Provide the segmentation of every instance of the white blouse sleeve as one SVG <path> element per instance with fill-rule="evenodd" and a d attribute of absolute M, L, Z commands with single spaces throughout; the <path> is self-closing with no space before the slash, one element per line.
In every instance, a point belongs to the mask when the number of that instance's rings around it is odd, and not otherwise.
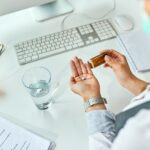
<path fill-rule="evenodd" d="M 110 150 L 112 143 L 115 137 L 115 114 L 112 113 L 112 112 L 105 110 L 94 110 L 96 111 L 88 112 L 86 114 L 87 121 L 89 133 L 89 144 L 90 150 Z"/>

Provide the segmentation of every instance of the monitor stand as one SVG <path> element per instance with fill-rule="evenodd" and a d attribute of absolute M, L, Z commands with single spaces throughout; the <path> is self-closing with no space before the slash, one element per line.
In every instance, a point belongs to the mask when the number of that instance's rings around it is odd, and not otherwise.
<path fill-rule="evenodd" d="M 32 8 L 31 11 L 33 17 L 36 21 L 41 22 L 45 21 L 52 18 L 63 15 L 69 13 L 73 12 L 73 9 L 69 3 L 65 0 L 58 0 L 55 2 L 53 2 L 39 6 L 35 7 Z"/>

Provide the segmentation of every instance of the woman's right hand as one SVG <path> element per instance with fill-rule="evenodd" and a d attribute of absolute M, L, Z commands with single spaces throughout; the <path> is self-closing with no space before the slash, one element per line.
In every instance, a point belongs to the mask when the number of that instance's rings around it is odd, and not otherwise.
<path fill-rule="evenodd" d="M 137 95 L 139 94 L 147 87 L 148 83 L 146 83 L 146 82 L 139 79 L 132 73 L 128 64 L 126 57 L 120 53 L 114 50 L 105 50 L 101 51 L 101 53 L 105 53 L 106 54 L 105 59 L 105 65 L 103 66 L 107 67 L 112 68 L 113 72 L 114 72 L 117 79 L 122 86 L 126 88 L 134 94 Z"/>

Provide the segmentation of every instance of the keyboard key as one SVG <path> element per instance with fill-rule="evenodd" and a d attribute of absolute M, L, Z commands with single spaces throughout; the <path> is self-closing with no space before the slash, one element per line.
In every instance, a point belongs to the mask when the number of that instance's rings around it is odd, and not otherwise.
<path fill-rule="evenodd" d="M 60 48 L 55 50 L 58 52 L 65 51 L 67 49 L 63 48 Z"/>
<path fill-rule="evenodd" d="M 22 55 L 17 57 L 19 58 L 17 59 L 21 60 L 25 57 Z"/>
<path fill-rule="evenodd" d="M 72 46 L 67 46 L 66 49 L 68 50 L 72 49 Z"/>
<path fill-rule="evenodd" d="M 28 53 L 29 58 L 31 55 L 32 57 L 32 53 Z"/>
<path fill-rule="evenodd" d="M 21 59 L 20 61 L 19 59 L 19 63 L 23 65 L 24 64 L 26 63 L 25 59 Z"/>
<path fill-rule="evenodd" d="M 24 55 L 24 51 L 20 51 L 22 52 L 17 53 L 18 56 Z"/>
<path fill-rule="evenodd" d="M 16 50 L 18 54 L 19 53 L 23 51 L 23 49 L 18 49 Z"/>
<path fill-rule="evenodd" d="M 38 60 L 38 56 L 36 55 L 37 56 L 32 56 L 32 60 Z"/>
<path fill-rule="evenodd" d="M 39 54 L 39 58 L 44 58 L 52 54 L 49 52 L 46 53 L 43 53 Z"/>
<path fill-rule="evenodd" d="M 36 52 L 39 54 L 41 54 L 43 52 L 40 50 Z"/>
<path fill-rule="evenodd" d="M 93 37 L 91 36 L 88 37 L 89 40 L 93 40 Z"/>
<path fill-rule="evenodd" d="M 44 53 L 48 50 L 46 49 L 44 49 L 43 48 L 42 53 Z"/>
<path fill-rule="evenodd" d="M 83 46 L 84 44 L 85 43 L 81 42 L 77 44 L 80 46 Z"/>
<path fill-rule="evenodd" d="M 90 44 L 90 41 L 86 41 L 86 44 Z"/>
<path fill-rule="evenodd" d="M 27 63 L 32 61 L 31 57 L 27 57 L 26 60 Z"/>
<path fill-rule="evenodd" d="M 96 37 L 95 42 L 98 42 L 100 40 L 97 38 Z"/>
<path fill-rule="evenodd" d="M 51 51 L 51 48 L 49 47 L 48 46 L 47 51 Z"/>
<path fill-rule="evenodd" d="M 71 47 L 76 48 L 79 46 L 76 44 L 75 44 Z"/>

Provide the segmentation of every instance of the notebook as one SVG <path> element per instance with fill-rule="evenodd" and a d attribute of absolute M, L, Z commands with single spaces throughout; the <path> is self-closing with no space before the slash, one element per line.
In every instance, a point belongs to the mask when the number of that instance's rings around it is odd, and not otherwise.
<path fill-rule="evenodd" d="M 3 150 L 53 150 L 55 147 L 55 143 L 33 133 L 27 130 L 26 129 L 19 126 L 1 117 L 0 118 L 0 149 Z"/>
<path fill-rule="evenodd" d="M 126 52 L 126 53 L 132 62 L 137 71 L 142 72 L 146 71 L 150 71 L 150 35 L 148 35 L 141 30 L 136 30 L 138 31 L 134 31 L 126 33 L 125 33 L 119 36 L 119 38 L 118 38 L 123 47 Z"/>

